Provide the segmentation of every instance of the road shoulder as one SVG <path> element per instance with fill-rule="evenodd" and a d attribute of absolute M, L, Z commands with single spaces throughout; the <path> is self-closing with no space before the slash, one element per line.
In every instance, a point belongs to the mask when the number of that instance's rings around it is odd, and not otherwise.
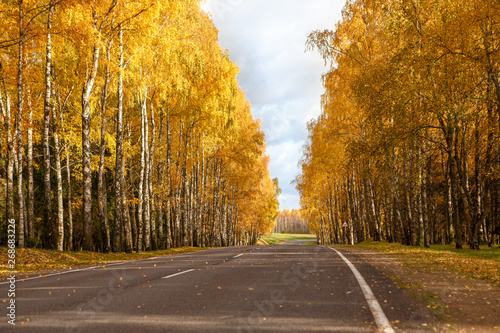
<path fill-rule="evenodd" d="M 407 290 L 415 299 L 419 303 L 429 309 L 438 320 L 434 325 L 438 331 L 463 332 L 500 332 L 500 288 L 493 286 L 485 281 L 461 277 L 444 269 L 435 268 L 431 271 L 412 267 L 411 268 L 396 256 L 377 252 L 362 248 L 350 247 L 341 247 L 343 252 L 356 257 L 361 261 L 369 263 L 376 268 L 383 274 L 391 279 L 400 287 Z"/>

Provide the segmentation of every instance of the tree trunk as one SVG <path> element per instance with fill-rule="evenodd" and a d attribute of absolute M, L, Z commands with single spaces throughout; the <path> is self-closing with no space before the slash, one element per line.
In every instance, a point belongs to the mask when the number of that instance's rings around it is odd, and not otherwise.
<path fill-rule="evenodd" d="M 59 137 L 59 122 L 57 118 L 57 114 L 56 105 L 54 104 L 52 108 L 52 119 L 54 151 L 55 172 L 56 176 L 57 186 L 57 204 L 56 243 L 56 247 L 58 251 L 64 251 L 64 217 L 63 196 L 61 164 L 61 151 Z M 52 96 L 55 96 L 55 90 L 53 86 Z M 63 110 L 58 110 L 61 112 Z"/>
<path fill-rule="evenodd" d="M 5 125 L 7 133 L 7 148 L 8 152 L 7 171 L 6 198 L 6 213 L 7 221 L 14 218 L 14 172 L 15 156 L 15 152 L 12 129 L 11 112 L 10 100 L 8 92 L 6 92 L 5 121 Z"/>
<path fill-rule="evenodd" d="M 166 163 L 167 187 L 166 210 L 165 214 L 166 216 L 166 248 L 169 249 L 172 245 L 173 241 L 175 245 L 174 237 L 172 237 L 171 218 L 171 202 L 172 192 L 171 169 L 171 144 L 172 146 L 171 139 L 171 128 L 169 111 L 167 111 L 167 144 Z"/>
<path fill-rule="evenodd" d="M 112 245 L 114 253 L 120 251 L 120 238 L 119 240 L 120 231 L 123 221 L 124 208 L 122 204 L 123 201 L 124 187 L 123 183 L 124 179 L 123 148 L 124 137 L 123 132 L 123 82 L 124 60 L 123 30 L 121 25 L 119 25 L 119 73 L 117 95 L 116 134 L 116 149 L 115 172 L 115 209 L 113 235 Z"/>
<path fill-rule="evenodd" d="M 163 205 L 163 198 L 161 194 L 156 192 L 155 200 L 157 207 L 158 234 L 157 238 L 158 242 L 158 248 L 162 250 L 165 248 L 164 236 Z M 164 165 L 163 160 L 160 156 L 160 160 L 157 166 L 157 183 L 159 188 L 163 189 L 163 179 Z M 160 117 L 160 128 L 158 141 L 158 145 L 161 151 L 163 148 L 163 143 L 164 121 L 164 114 L 161 110 Z"/>
<path fill-rule="evenodd" d="M 101 120 L 99 154 L 100 158 L 99 161 L 98 184 L 98 209 L 101 232 L 102 250 L 104 253 L 108 253 L 111 247 L 110 240 L 110 233 L 108 221 L 107 200 L 107 191 L 106 178 L 104 173 L 105 171 L 105 157 L 107 145 L 106 140 L 106 112 L 108 95 L 108 91 L 110 80 L 110 73 L 109 66 L 106 65 L 104 84 L 102 88 L 101 105 L 100 116 Z M 106 48 L 107 54 L 107 61 L 111 62 L 111 46 L 109 43 Z"/>
<path fill-rule="evenodd" d="M 157 239 L 156 224 L 155 211 L 156 203 L 155 196 L 153 190 L 153 172 L 154 158 L 156 143 L 156 124 L 155 119 L 153 99 L 153 94 L 152 96 L 150 105 L 151 123 L 151 142 L 148 154 L 147 181 L 148 196 L 149 200 L 148 201 L 150 225 L 150 233 L 151 237 L 150 246 L 152 250 L 157 250 Z"/>
<path fill-rule="evenodd" d="M 124 233 L 124 244 L 126 253 L 132 253 L 134 243 L 132 229 L 132 224 L 130 218 L 129 206 L 127 202 L 127 195 L 128 191 L 126 178 L 124 176 L 124 171 L 121 176 L 123 177 L 121 181 L 122 187 L 122 200 L 121 205 L 123 208 L 123 213 L 122 217 Z M 123 171 L 125 168 L 125 158 L 123 158 L 121 167 Z"/>
<path fill-rule="evenodd" d="M 44 217 L 43 238 L 46 247 L 52 242 L 53 223 L 52 218 L 51 189 L 51 165 L 50 140 L 51 106 L 51 102 L 52 84 L 51 80 L 52 70 L 52 44 L 51 40 L 52 20 L 54 9 L 53 2 L 51 1 L 48 12 L 47 23 L 47 37 L 46 52 L 45 75 L 45 89 L 44 110 L 43 143 L 43 151 L 44 169 L 43 173 L 44 193 Z"/>
<path fill-rule="evenodd" d="M 29 116 L 28 135 L 27 165 L 28 173 L 28 194 L 27 217 L 27 233 L 28 239 L 33 240 L 35 236 L 34 235 L 34 190 L 33 157 L 33 111 L 31 101 L 31 97 L 28 97 Z"/>
<path fill-rule="evenodd" d="M 92 237 L 92 194 L 91 145 L 90 139 L 91 123 L 91 106 L 90 101 L 92 94 L 94 85 L 98 70 L 100 51 L 100 46 L 96 43 L 93 50 L 93 56 L 92 67 L 89 74 L 87 76 L 82 91 L 82 136 L 83 170 L 82 174 L 83 182 L 83 202 L 82 209 L 83 231 L 83 248 L 90 251 L 94 250 L 94 245 Z M 97 14 L 93 12 L 95 18 Z M 97 31 L 97 26 L 93 28 Z"/>
<path fill-rule="evenodd" d="M 18 165 L 17 180 L 17 186 L 19 206 L 18 231 L 17 230 L 18 238 L 18 247 L 23 248 L 25 247 L 24 236 L 25 211 L 24 202 L 23 179 L 23 144 L 22 117 L 24 102 L 23 70 L 24 54 L 24 25 L 23 20 L 24 16 L 23 5 L 23 0 L 19 0 L 19 42 L 18 75 L 18 99 L 17 104 L 18 108 L 16 125 L 17 123 L 17 143 L 18 147 L 17 152 Z"/>
<path fill-rule="evenodd" d="M 67 197 L 68 205 L 67 203 L 68 211 L 68 233 L 67 248 L 69 251 L 73 251 L 73 225 L 72 202 L 72 186 L 71 177 L 70 154 L 70 146 L 69 141 L 66 145 L 66 161 L 67 183 Z"/>
<path fill-rule="evenodd" d="M 471 229 L 472 233 L 471 237 L 470 248 L 473 249 L 479 250 L 479 229 L 483 222 L 484 217 L 483 204 L 483 184 L 481 168 L 482 161 L 481 156 L 481 140 L 480 125 L 479 120 L 476 121 L 475 136 L 475 151 L 475 178 L 476 188 L 475 205 L 477 213 L 475 215 Z"/>
<path fill-rule="evenodd" d="M 428 185 L 430 184 L 431 176 L 432 159 L 429 157 L 425 166 L 426 168 L 424 172 L 422 188 L 423 218 L 424 240 L 424 247 L 430 248 L 431 241 L 430 243 L 429 221 L 428 195 L 428 189 L 429 191 Z"/>
<path fill-rule="evenodd" d="M 147 89 L 146 89 L 142 98 L 141 103 L 141 144 L 140 167 L 139 185 L 138 192 L 139 197 L 138 214 L 138 251 L 143 251 L 143 245 L 147 246 L 144 241 L 144 209 L 146 205 L 145 202 L 145 196 L 144 192 L 145 186 L 145 177 L 146 161 L 145 157 L 146 151 L 146 137 L 145 118 L 147 95 Z"/>
<path fill-rule="evenodd" d="M 449 166 L 452 204 L 453 210 L 453 224 L 455 232 L 455 244 L 457 249 L 462 249 L 463 242 L 462 233 L 462 224 L 459 217 L 458 189 L 460 185 L 458 183 L 458 169 L 454 153 L 454 149 L 456 133 L 456 129 L 454 128 L 449 130 L 446 137 L 447 145 L 448 160 Z"/>

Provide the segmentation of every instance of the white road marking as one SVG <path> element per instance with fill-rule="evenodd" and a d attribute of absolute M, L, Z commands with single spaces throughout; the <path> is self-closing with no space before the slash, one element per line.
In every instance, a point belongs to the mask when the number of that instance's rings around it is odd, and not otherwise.
<path fill-rule="evenodd" d="M 166 276 L 161 279 L 166 279 L 174 277 L 180 275 L 194 271 L 195 271 L 195 269 L 192 269 L 185 271 L 174 274 L 167 276 Z"/>
<path fill-rule="evenodd" d="M 236 256 L 233 257 L 233 259 L 235 259 L 244 255 L 243 253 L 241 254 L 240 254 Z"/>
<path fill-rule="evenodd" d="M 17 282 L 21 282 L 49 277 L 54 276 L 77 272 L 81 272 L 99 268 L 114 266 L 123 265 L 131 263 L 138 262 L 147 261 L 162 258 L 160 257 L 155 257 L 153 258 L 149 258 L 137 260 L 130 260 L 116 263 L 108 264 L 103 264 L 103 266 L 97 266 L 86 268 L 74 270 L 62 271 L 64 272 L 43 275 L 29 278 L 20 278 L 15 281 Z M 172 259 L 185 258 L 181 255 L 177 255 L 174 254 L 170 255 L 162 256 L 166 258 L 171 257 Z M 196 251 L 192 254 L 208 251 L 214 249 L 206 249 L 208 250 Z M 7 281 L 8 282 L 0 282 L 0 285 L 8 284 L 11 282 Z M 184 254 L 185 257 L 190 254 Z M 27 271 L 26 274 L 30 274 Z M 20 273 L 15 272 L 18 274 Z M 221 249 L 224 250 L 226 249 Z"/>
<path fill-rule="evenodd" d="M 381 307 L 371 289 L 365 281 L 363 277 L 355 267 L 344 255 L 334 248 L 330 248 L 338 254 L 344 261 L 349 267 L 355 276 L 361 288 L 373 315 L 376 323 L 379 328 L 385 333 L 394 333 L 394 331 Z"/>
<path fill-rule="evenodd" d="M 102 264 L 104 265 L 99 267 L 103 267 L 106 266 L 104 267 L 115 266 L 127 264 L 132 262 L 129 261 L 125 261 L 127 262 L 123 262 L 111 264 Z"/>
<path fill-rule="evenodd" d="M 74 272 L 78 272 L 87 271 L 93 269 L 101 268 L 103 266 L 93 266 L 95 267 L 84 268 L 86 269 L 71 270 L 58 273 L 56 273 L 44 275 L 28 278 L 21 278 L 15 281 L 18 282 L 22 282 L 30 280 L 38 279 L 53 276 L 61 275 Z M 0 285 L 11 283 L 9 282 L 2 282 Z"/>
<path fill-rule="evenodd" d="M 255 255 L 273 255 L 278 256 L 293 255 L 297 255 L 310 256 L 310 253 L 298 252 L 252 252 L 248 254 Z"/>

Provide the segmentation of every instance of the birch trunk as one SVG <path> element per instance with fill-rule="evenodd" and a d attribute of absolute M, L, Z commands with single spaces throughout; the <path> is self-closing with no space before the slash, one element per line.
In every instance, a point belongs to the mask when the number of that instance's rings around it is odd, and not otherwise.
<path fill-rule="evenodd" d="M 110 240 L 110 233 L 108 221 L 107 198 L 107 188 L 105 174 L 105 155 L 107 146 L 106 139 L 106 112 L 108 95 L 108 91 L 110 80 L 110 73 L 109 66 L 106 66 L 104 83 L 102 88 L 101 97 L 101 108 L 100 113 L 101 123 L 100 134 L 99 157 L 98 186 L 98 210 L 101 232 L 102 250 L 104 253 L 108 253 L 111 247 Z M 111 54 L 111 46 L 109 43 L 106 48 L 107 54 L 107 61 L 110 62 Z"/>
<path fill-rule="evenodd" d="M 56 176 L 57 186 L 57 214 L 56 231 L 57 229 L 56 238 L 56 247 L 58 251 L 64 251 L 64 222 L 63 191 L 62 186 L 61 157 L 61 153 L 59 137 L 59 130 L 58 125 L 57 112 L 55 103 L 52 108 L 52 119 L 54 151 L 55 172 Z M 52 95 L 56 96 L 54 92 L 54 87 Z"/>
<path fill-rule="evenodd" d="M 167 153 L 166 162 L 167 188 L 166 211 L 166 248 L 169 249 L 173 243 L 175 247 L 175 241 L 172 236 L 173 228 L 171 228 L 171 220 L 172 222 L 171 213 L 171 202 L 172 192 L 171 169 L 171 145 L 172 147 L 171 138 L 171 131 L 170 116 L 167 112 Z"/>
<path fill-rule="evenodd" d="M 123 30 L 121 25 L 119 25 L 119 72 L 117 94 L 116 134 L 116 149 L 115 172 L 115 209 L 113 235 L 112 247 L 114 252 L 120 251 L 120 245 L 121 243 L 119 238 L 121 226 L 123 222 L 124 208 L 122 203 L 124 190 L 123 187 L 124 178 L 123 147 L 124 138 L 123 131 L 123 73 L 124 69 Z"/>
<path fill-rule="evenodd" d="M 127 192 L 128 194 L 127 182 L 124 171 L 125 169 L 125 158 L 123 158 L 121 167 L 123 171 L 121 175 L 122 177 L 121 182 L 122 186 L 121 187 L 122 193 L 121 200 L 122 198 L 121 205 L 123 208 L 123 212 L 122 217 L 124 233 L 124 244 L 126 253 L 132 253 L 133 249 L 134 242 L 133 237 L 132 225 L 130 217 L 129 206 L 127 202 Z"/>
<path fill-rule="evenodd" d="M 33 240 L 34 238 L 34 190 L 33 157 L 33 111 L 31 102 L 31 98 L 29 96 L 28 103 L 29 110 L 28 141 L 27 158 L 28 180 L 28 194 L 27 217 L 27 232 L 26 232 L 28 239 Z"/>
<path fill-rule="evenodd" d="M 67 202 L 68 210 L 68 233 L 67 248 L 69 251 L 73 251 L 73 225 L 72 202 L 72 189 L 71 174 L 70 157 L 69 142 L 66 145 L 66 156 L 67 190 L 67 198 L 68 204 Z"/>
<path fill-rule="evenodd" d="M 151 250 L 151 214 L 150 207 L 149 174 L 149 155 L 149 123 L 147 111 L 147 94 L 145 94 L 144 99 L 143 109 L 144 127 L 144 136 L 143 140 L 144 150 L 144 168 L 143 179 L 142 183 L 144 187 L 143 192 L 144 198 L 143 202 L 144 208 L 144 242 L 145 250 L 147 251 Z"/>
<path fill-rule="evenodd" d="M 457 249 L 462 249 L 463 240 L 462 235 L 462 226 L 459 217 L 458 189 L 459 186 L 458 181 L 458 170 L 453 149 L 455 144 L 456 129 L 454 128 L 449 130 L 446 137 L 447 145 L 448 160 L 449 166 L 452 204 L 453 212 L 453 224 L 455 232 L 455 245 Z"/>
<path fill-rule="evenodd" d="M 164 213 L 163 210 L 163 199 L 161 194 L 158 192 L 155 196 L 155 201 L 157 206 L 158 232 L 158 238 L 157 236 L 158 243 L 158 247 L 163 250 L 165 248 L 164 235 L 164 224 L 163 217 Z M 159 188 L 163 189 L 163 180 L 164 164 L 161 158 L 157 166 L 157 182 Z M 164 121 L 164 115 L 163 110 L 160 114 L 160 129 L 158 141 L 159 148 L 163 150 L 163 143 Z"/>
<path fill-rule="evenodd" d="M 44 169 L 43 173 L 44 195 L 44 234 L 45 243 L 51 243 L 51 237 L 53 225 L 52 218 L 51 187 L 51 169 L 50 136 L 51 110 L 51 102 L 52 84 L 51 80 L 52 66 L 52 42 L 51 38 L 52 22 L 52 18 L 54 10 L 53 2 L 51 0 L 49 7 L 47 21 L 47 38 L 46 51 L 45 74 L 45 89 L 44 110 L 43 143 L 43 151 Z"/>
<path fill-rule="evenodd" d="M 83 170 L 82 174 L 83 182 L 83 202 L 82 209 L 83 231 L 83 246 L 84 250 L 94 250 L 94 245 L 92 237 L 92 195 L 91 146 L 90 138 L 91 124 L 91 109 L 90 100 L 93 92 L 93 88 L 97 74 L 100 57 L 100 48 L 97 41 L 93 48 L 92 68 L 86 78 L 82 91 L 82 136 Z M 94 22 L 95 26 L 94 29 L 97 34 L 100 34 L 97 30 L 97 22 Z M 97 12 L 93 13 L 95 21 L 97 21 Z"/>
<path fill-rule="evenodd" d="M 15 159 L 14 154 L 13 139 L 11 121 L 11 113 L 9 92 L 7 90 L 5 85 L 2 64 L 0 58 L 0 70 L 2 75 L 1 78 L 2 87 L 0 87 L 0 107 L 4 121 L 4 125 L 6 132 L 7 140 L 7 179 L 5 191 L 6 209 L 5 214 L 6 220 L 4 232 L 7 233 L 7 220 L 14 218 L 13 184 L 14 160 Z M 4 97 L 1 90 L 5 91 L 5 97 Z"/>
<path fill-rule="evenodd" d="M 475 176 L 476 190 L 475 205 L 477 213 L 475 215 L 471 229 L 472 233 L 471 237 L 470 248 L 473 249 L 479 250 L 479 231 L 480 227 L 483 223 L 484 219 L 483 202 L 483 182 L 481 168 L 482 161 L 481 154 L 480 126 L 479 121 L 477 121 L 475 131 L 475 151 Z"/>
<path fill-rule="evenodd" d="M 422 204 L 423 232 L 424 236 L 423 239 L 424 243 L 424 247 L 430 248 L 429 220 L 428 197 L 428 184 L 430 184 L 431 164 L 432 162 L 430 158 L 429 158 L 426 164 L 425 173 L 421 180 L 423 180 L 422 187 Z"/>
<path fill-rule="evenodd" d="M 178 203 L 182 205 L 181 211 L 182 211 L 182 246 L 189 246 L 189 235 L 188 216 L 189 212 L 188 211 L 188 204 L 189 190 L 187 182 L 187 174 L 186 165 L 184 160 L 181 173 L 182 175 L 182 202 Z"/>
<path fill-rule="evenodd" d="M 24 248 L 25 244 L 24 237 L 25 218 L 24 220 L 25 212 L 24 202 L 23 179 L 23 143 L 22 118 L 24 103 L 23 71 L 24 53 L 24 25 L 23 20 L 24 16 L 23 5 L 23 0 L 19 0 L 19 43 L 18 80 L 17 123 L 17 143 L 18 147 L 17 152 L 18 165 L 17 176 L 17 187 L 19 206 L 18 231 L 17 230 L 18 238 L 18 247 Z"/>
<path fill-rule="evenodd" d="M 200 210 L 199 214 L 200 226 L 200 246 L 205 248 L 206 242 L 206 231 L 205 233 L 206 228 L 204 219 L 206 219 L 206 209 L 207 205 L 206 203 L 207 185 L 206 181 L 207 165 L 205 155 L 204 137 L 203 139 L 202 148 L 202 158 L 201 156 L 202 161 L 201 170 L 201 184 L 200 188 L 201 192 L 200 199 Z"/>
<path fill-rule="evenodd" d="M 145 122 L 146 102 L 147 90 L 145 90 L 141 102 L 141 144 L 140 167 L 139 186 L 138 193 L 139 197 L 138 212 L 138 251 L 142 251 L 144 243 L 144 218 L 145 196 L 144 192 L 145 186 L 145 174 L 146 162 L 145 157 L 146 151 L 145 130 Z"/>
<path fill-rule="evenodd" d="M 156 198 L 153 191 L 153 173 L 154 157 L 156 145 L 156 124 L 154 110 L 153 97 L 150 104 L 151 126 L 151 142 L 149 150 L 148 169 L 147 178 L 148 196 L 149 198 L 148 203 L 150 219 L 151 239 L 150 246 L 152 250 L 157 250 L 158 246 L 156 227 L 157 220 L 155 216 Z"/>

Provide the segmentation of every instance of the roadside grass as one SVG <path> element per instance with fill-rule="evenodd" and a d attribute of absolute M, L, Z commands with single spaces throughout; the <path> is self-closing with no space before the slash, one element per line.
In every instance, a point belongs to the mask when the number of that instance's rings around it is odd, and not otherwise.
<path fill-rule="evenodd" d="M 269 235 L 265 235 L 261 236 L 261 240 L 263 240 L 269 244 L 270 245 L 275 245 L 284 242 L 288 241 L 301 240 L 311 239 L 312 240 L 316 240 L 316 236 L 312 234 L 283 234 L 273 233 Z"/>
<path fill-rule="evenodd" d="M 406 246 L 394 243 L 378 242 L 371 242 L 367 241 L 353 246 L 363 248 L 396 256 L 400 260 L 404 262 L 409 268 L 422 269 L 429 271 L 437 271 L 444 270 L 470 278 L 477 279 L 483 279 L 494 285 L 500 285 L 500 247 L 496 246 L 491 248 L 483 247 L 479 250 L 464 249 L 458 250 L 452 245 L 433 245 L 429 248 Z"/>
<path fill-rule="evenodd" d="M 85 251 L 71 252 L 62 252 L 55 250 L 31 249 L 26 249 L 16 248 L 16 262 L 15 271 L 20 272 L 26 272 L 36 270 L 40 270 L 83 265 L 90 265 L 120 261 L 149 258 L 159 256 L 185 253 L 206 250 L 207 248 L 185 247 L 166 250 L 135 253 L 102 253 Z M 13 270 L 8 267 L 8 247 L 0 247 L 0 276 L 8 273 Z"/>
<path fill-rule="evenodd" d="M 401 288 L 406 290 L 412 297 L 416 299 L 420 298 L 427 303 L 427 306 L 432 313 L 441 320 L 444 320 L 452 314 L 448 309 L 446 305 L 439 298 L 437 294 L 431 291 L 426 289 L 423 284 L 417 281 L 408 282 L 403 280 L 398 276 L 392 275 L 394 274 L 389 274 L 389 277 Z"/>

